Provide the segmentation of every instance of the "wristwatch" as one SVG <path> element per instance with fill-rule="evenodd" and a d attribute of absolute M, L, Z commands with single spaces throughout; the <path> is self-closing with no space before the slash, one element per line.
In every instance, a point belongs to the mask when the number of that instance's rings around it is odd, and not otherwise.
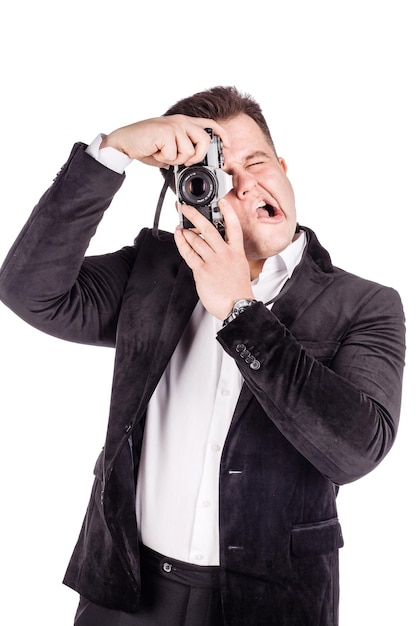
<path fill-rule="evenodd" d="M 230 312 L 225 319 L 223 323 L 223 327 L 224 327 L 252 305 L 258 301 L 254 299 L 238 299 L 234 304 Z"/>

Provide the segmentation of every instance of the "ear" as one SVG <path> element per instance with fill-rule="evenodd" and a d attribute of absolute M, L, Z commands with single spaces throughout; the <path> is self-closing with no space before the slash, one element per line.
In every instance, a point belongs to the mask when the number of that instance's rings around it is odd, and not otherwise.
<path fill-rule="evenodd" d="M 278 157 L 278 161 L 280 164 L 285 173 L 287 173 L 287 165 L 283 157 Z"/>

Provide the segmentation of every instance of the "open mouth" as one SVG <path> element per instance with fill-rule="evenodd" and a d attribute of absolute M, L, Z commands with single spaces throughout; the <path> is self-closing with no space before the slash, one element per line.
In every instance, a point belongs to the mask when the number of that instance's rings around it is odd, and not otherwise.
<path fill-rule="evenodd" d="M 264 202 L 260 202 L 257 206 L 256 209 L 256 213 L 258 218 L 268 218 L 266 217 L 272 218 L 278 216 L 276 215 L 281 215 L 282 212 L 277 208 L 270 204 Z"/>

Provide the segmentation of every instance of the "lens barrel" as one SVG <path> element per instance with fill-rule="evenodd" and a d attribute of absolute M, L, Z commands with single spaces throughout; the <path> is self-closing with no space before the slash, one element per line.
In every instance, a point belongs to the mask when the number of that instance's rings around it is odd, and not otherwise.
<path fill-rule="evenodd" d="M 197 166 L 190 166 L 183 170 L 180 174 L 178 181 L 178 192 L 180 200 L 189 205 L 197 207 L 209 205 L 216 196 L 217 190 L 217 180 L 215 176 L 210 170 L 205 167 Z"/>

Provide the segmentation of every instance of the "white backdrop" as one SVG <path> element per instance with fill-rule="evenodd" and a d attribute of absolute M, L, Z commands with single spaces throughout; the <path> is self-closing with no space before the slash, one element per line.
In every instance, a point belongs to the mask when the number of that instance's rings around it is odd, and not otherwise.
<path fill-rule="evenodd" d="M 35 203 L 65 161 L 74 141 L 90 141 L 100 132 L 161 113 L 177 99 L 218 84 L 232 84 L 252 94 L 261 102 L 279 152 L 285 157 L 296 194 L 300 222 L 314 229 L 338 266 L 400 290 L 408 320 L 408 351 L 401 426 L 395 448 L 376 471 L 356 483 L 341 488 L 338 506 L 346 543 L 341 553 L 341 626 L 406 625 L 417 623 L 414 596 L 416 592 L 415 425 L 412 394 L 416 373 L 416 300 L 413 222 L 416 208 L 416 42 L 412 0 L 278 1 L 155 2 L 78 0 L 68 3 L 23 0 L 2 5 L 0 170 L 2 179 L 2 208 L 0 214 L 0 255 L 3 259 Z M 71 626 L 77 595 L 60 584 L 79 530 L 91 487 L 93 465 L 104 439 L 112 372 L 113 351 L 64 343 L 33 330 L 0 304 L 1 386 L 0 401 L 1 455 L 1 613 L 7 615 L 6 625 Z M 151 225 L 162 181 L 158 172 L 135 162 L 130 166 L 126 182 L 101 225 L 89 251 L 96 253 L 111 251 L 131 242 L 141 226 Z M 172 194 L 165 201 L 161 226 L 172 229 L 176 223 Z"/>

